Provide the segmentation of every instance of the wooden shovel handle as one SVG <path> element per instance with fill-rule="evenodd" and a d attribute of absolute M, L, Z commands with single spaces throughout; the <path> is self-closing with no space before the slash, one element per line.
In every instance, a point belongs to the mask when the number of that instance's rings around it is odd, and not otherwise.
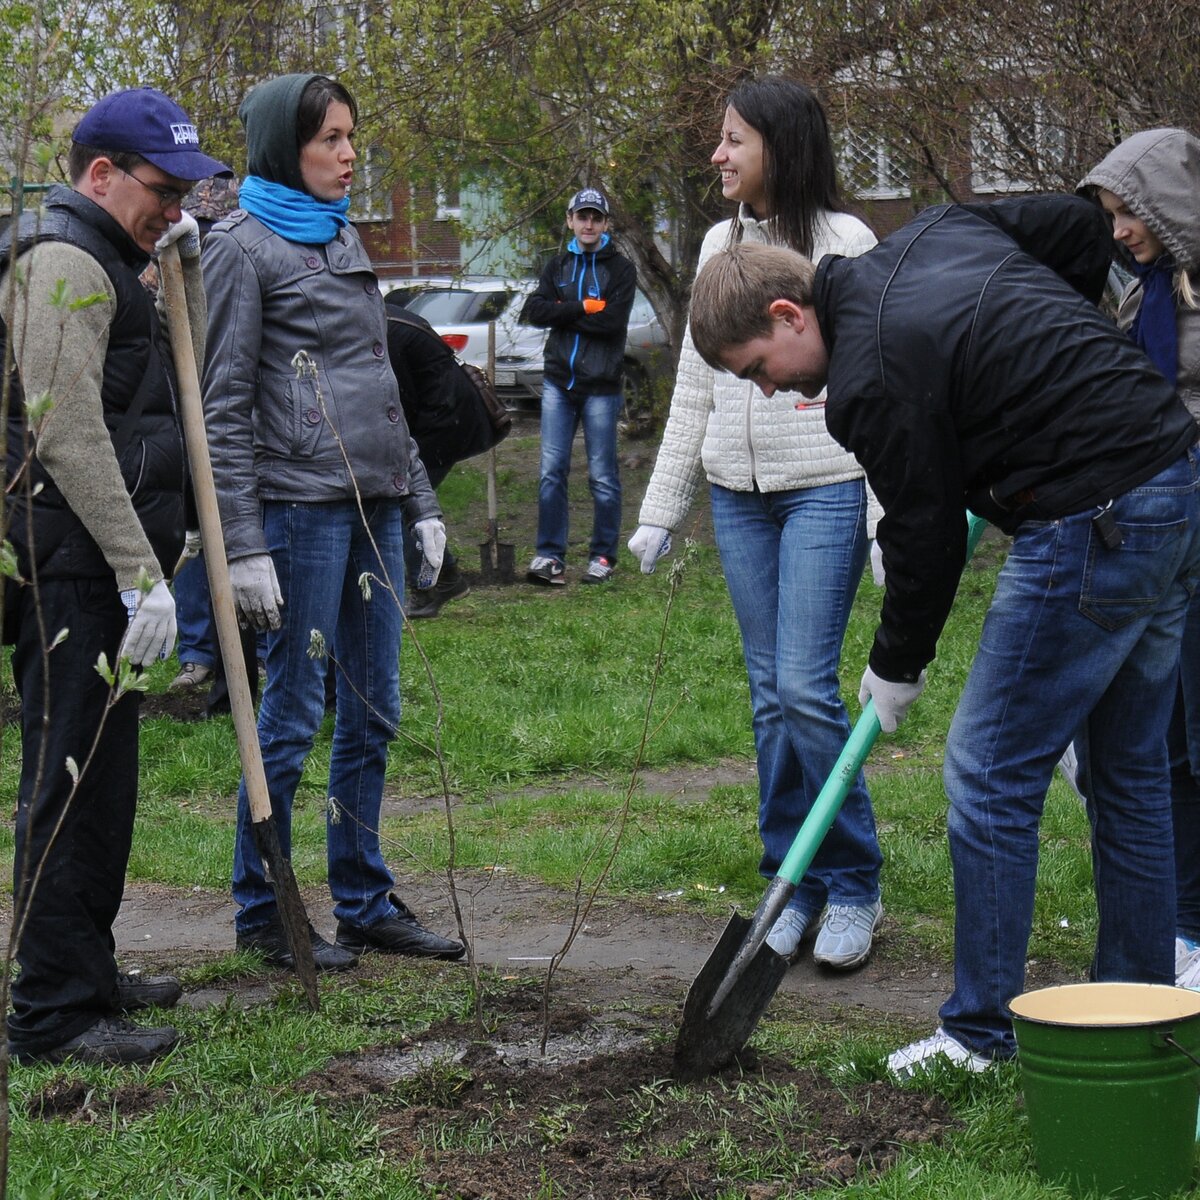
<path fill-rule="evenodd" d="M 181 410 L 216 627 L 228 685 L 229 697 L 252 820 L 257 823 L 272 816 L 251 695 L 233 599 L 205 427 L 199 378 L 194 353 L 182 268 L 177 245 L 172 243 L 159 254 L 159 265 L 168 325 L 180 394 Z"/>

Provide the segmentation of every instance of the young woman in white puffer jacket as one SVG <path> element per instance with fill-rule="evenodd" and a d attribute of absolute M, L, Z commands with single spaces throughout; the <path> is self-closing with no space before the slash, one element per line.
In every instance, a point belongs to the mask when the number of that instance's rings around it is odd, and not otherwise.
<path fill-rule="evenodd" d="M 725 577 L 739 625 L 750 686 L 760 792 L 759 825 L 764 850 L 759 870 L 773 877 L 849 736 L 849 723 L 837 672 L 846 624 L 868 549 L 868 496 L 861 468 L 826 432 L 822 400 L 808 402 L 797 392 L 779 392 L 768 399 L 756 386 L 707 367 L 686 331 L 664 437 L 629 547 L 649 574 L 666 543 L 667 534 L 682 525 L 704 471 L 711 486 L 712 518 Z M 825 254 L 859 255 L 877 242 L 865 224 L 841 209 L 826 113 L 810 88 L 784 78 L 769 77 L 741 83 L 728 97 L 720 142 L 712 157 L 726 198 L 740 203 L 738 215 L 713 227 L 704 238 L 698 265 L 731 242 L 743 239 L 784 244 L 818 261 Z M 850 969 L 866 962 L 881 913 L 879 885 L 881 858 L 870 801 L 861 773 L 850 788 L 839 815 L 767 942 L 780 954 L 794 961 L 806 936 L 816 930 L 815 960 L 833 968 Z"/>

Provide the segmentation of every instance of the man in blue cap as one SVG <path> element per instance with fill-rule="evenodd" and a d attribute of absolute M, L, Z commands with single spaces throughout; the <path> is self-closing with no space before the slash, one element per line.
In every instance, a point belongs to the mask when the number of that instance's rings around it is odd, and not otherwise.
<path fill-rule="evenodd" d="M 632 263 L 616 251 L 608 231 L 609 203 L 603 192 L 587 186 L 574 195 L 567 209 L 567 225 L 573 236 L 565 253 L 555 256 L 544 268 L 537 289 L 528 297 L 521 316 L 523 323 L 549 328 L 544 359 L 537 549 L 526 576 L 535 585 L 564 585 L 568 527 L 568 484 L 572 445 L 579 426 L 583 424 L 594 513 L 588 565 L 581 582 L 597 585 L 610 579 L 615 566 L 621 523 L 621 491 L 617 454 L 617 425 L 623 405 L 622 379 L 625 339 L 636 286 L 636 271 Z"/>
<path fill-rule="evenodd" d="M 138 690 L 117 697 L 95 668 L 101 656 L 143 667 L 171 652 L 177 626 L 167 578 L 183 547 L 185 458 L 170 348 L 151 299 L 137 278 L 157 247 L 180 240 L 198 359 L 203 362 L 203 307 L 195 222 L 180 209 L 184 195 L 197 179 L 231 172 L 201 151 L 195 126 L 183 109 L 157 90 L 142 88 L 107 95 L 84 115 L 73 133 L 68 162 L 71 185 L 51 187 L 41 211 L 28 213 L 0 244 L 0 296 L 9 297 L 11 269 L 16 268 L 15 304 L 3 312 L 3 332 L 13 351 L 7 442 L 7 527 L 20 574 L 5 596 L 5 639 L 14 645 L 12 665 L 22 707 L 22 763 L 16 827 L 13 922 L 18 935 L 7 1044 L 16 1061 L 139 1062 L 168 1052 L 179 1036 L 172 1027 L 144 1028 L 122 1019 L 130 1010 L 175 1004 L 181 993 L 177 979 L 119 973 L 111 930 L 121 901 L 134 821 L 138 773 Z"/>

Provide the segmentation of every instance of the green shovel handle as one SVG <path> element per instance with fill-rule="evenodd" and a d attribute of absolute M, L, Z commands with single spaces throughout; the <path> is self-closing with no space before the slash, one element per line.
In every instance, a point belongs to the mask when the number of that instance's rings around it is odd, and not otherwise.
<path fill-rule="evenodd" d="M 859 773 L 880 731 L 880 723 L 876 713 L 873 699 L 869 699 L 856 722 L 844 747 L 776 874 L 796 886 L 801 880 L 837 816 L 850 786 Z M 987 522 L 968 511 L 967 562 L 971 559 Z"/>

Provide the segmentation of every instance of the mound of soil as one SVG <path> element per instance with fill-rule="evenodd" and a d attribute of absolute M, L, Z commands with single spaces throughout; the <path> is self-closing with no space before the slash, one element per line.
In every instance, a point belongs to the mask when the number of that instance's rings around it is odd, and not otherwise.
<path fill-rule="evenodd" d="M 728 1070 L 684 1089 L 672 1082 L 671 1048 L 632 1019 L 614 1022 L 610 1014 L 596 1018 L 580 1005 L 552 1009 L 544 1056 L 537 989 L 523 991 L 485 1034 L 473 1026 L 447 1022 L 397 1046 L 380 1046 L 340 1060 L 296 1085 L 332 1104 L 370 1094 L 386 1096 L 378 1115 L 385 1151 L 399 1161 L 420 1163 L 423 1180 L 446 1200 L 527 1200 L 541 1186 L 561 1200 L 715 1198 L 738 1186 L 755 1200 L 768 1200 L 877 1173 L 891 1165 L 903 1147 L 940 1138 L 953 1124 L 941 1099 L 898 1089 L 882 1081 L 837 1084 L 818 1073 L 749 1052 Z M 498 1004 L 490 997 L 485 1008 L 495 1018 Z"/>

